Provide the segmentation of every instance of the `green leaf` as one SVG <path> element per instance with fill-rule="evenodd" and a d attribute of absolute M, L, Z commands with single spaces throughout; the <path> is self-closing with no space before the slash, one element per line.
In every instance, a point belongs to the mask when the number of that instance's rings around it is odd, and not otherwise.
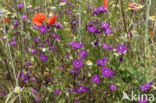
<path fill-rule="evenodd" d="M 12 92 L 8 94 L 6 99 L 5 103 L 8 103 L 9 100 L 13 93 L 14 92 Z"/>
<path fill-rule="evenodd" d="M 59 103 L 65 103 L 65 99 L 63 98 L 59 100 Z"/>
<path fill-rule="evenodd" d="M 10 103 L 14 103 L 14 102 L 18 96 L 14 97 L 11 101 L 8 102 Z"/>
<path fill-rule="evenodd" d="M 127 69 L 130 73 L 134 75 L 136 71 L 136 70 L 130 67 L 127 68 Z"/>

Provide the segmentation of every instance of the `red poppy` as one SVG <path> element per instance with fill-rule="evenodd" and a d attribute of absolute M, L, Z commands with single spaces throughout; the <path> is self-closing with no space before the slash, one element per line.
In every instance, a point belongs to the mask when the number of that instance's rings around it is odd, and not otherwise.
<path fill-rule="evenodd" d="M 54 23 L 56 19 L 56 15 L 52 15 L 51 17 L 47 18 L 46 23 L 50 24 L 50 25 Z"/>
<path fill-rule="evenodd" d="M 4 20 L 5 23 L 10 22 L 10 19 L 7 17 L 5 17 Z M 1 23 L 3 23 L 3 20 L 1 20 Z"/>
<path fill-rule="evenodd" d="M 107 0 L 103 0 L 103 4 L 107 10 L 107 5 L 108 7 L 107 3 Z"/>
<path fill-rule="evenodd" d="M 149 29 L 148 31 L 151 36 L 153 36 L 154 35 L 152 31 Z"/>
<path fill-rule="evenodd" d="M 42 21 L 44 21 L 46 17 L 47 16 L 43 13 L 37 13 L 39 14 L 34 14 L 32 20 L 32 22 L 38 26 L 42 25 Z"/>

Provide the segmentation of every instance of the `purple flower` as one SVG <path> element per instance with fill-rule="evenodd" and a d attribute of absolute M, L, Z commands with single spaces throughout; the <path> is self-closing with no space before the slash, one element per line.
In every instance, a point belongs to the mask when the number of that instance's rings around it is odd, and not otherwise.
<path fill-rule="evenodd" d="M 35 40 L 33 41 L 37 42 L 40 38 L 40 36 L 39 36 L 33 39 Z"/>
<path fill-rule="evenodd" d="M 62 24 L 55 23 L 54 25 L 58 28 L 62 28 Z"/>
<path fill-rule="evenodd" d="M 23 3 L 20 3 L 16 5 L 17 7 L 18 8 L 23 7 Z"/>
<path fill-rule="evenodd" d="M 21 18 L 22 19 L 26 19 L 28 17 L 26 15 L 22 15 Z"/>
<path fill-rule="evenodd" d="M 0 95 L 2 96 L 6 96 L 8 94 L 6 92 L 2 91 L 0 91 Z"/>
<path fill-rule="evenodd" d="M 107 28 L 105 32 L 106 36 L 108 34 L 111 34 L 112 33 L 111 28 Z"/>
<path fill-rule="evenodd" d="M 31 90 L 32 93 L 36 93 L 37 91 L 34 89 Z"/>
<path fill-rule="evenodd" d="M 31 47 L 30 51 L 32 54 L 36 52 L 36 50 L 32 48 Z"/>
<path fill-rule="evenodd" d="M 108 49 L 109 48 L 109 44 L 108 46 L 105 42 L 102 47 L 104 49 Z"/>
<path fill-rule="evenodd" d="M 46 33 L 47 31 L 46 26 L 44 25 L 40 25 L 42 26 L 38 26 L 39 29 L 41 33 Z"/>
<path fill-rule="evenodd" d="M 32 77 L 28 78 L 32 81 L 36 81 L 36 78 Z"/>
<path fill-rule="evenodd" d="M 29 61 L 27 61 L 23 63 L 25 64 L 23 65 L 30 66 L 31 65 Z"/>
<path fill-rule="evenodd" d="M 58 40 L 60 40 L 60 37 L 54 33 L 53 34 L 54 39 L 55 37 L 55 41 Z"/>
<path fill-rule="evenodd" d="M 10 45 L 16 45 L 16 41 L 10 41 Z"/>
<path fill-rule="evenodd" d="M 77 90 L 77 92 L 80 92 L 78 93 L 86 91 L 86 87 L 82 85 L 80 85 Z"/>
<path fill-rule="evenodd" d="M 70 72 L 72 73 L 77 72 L 81 69 L 77 68 L 75 69 L 71 69 Z"/>
<path fill-rule="evenodd" d="M 99 79 L 98 75 L 94 75 L 93 77 L 92 75 L 92 82 L 99 83 L 100 77 Z"/>
<path fill-rule="evenodd" d="M 82 60 L 80 59 L 75 59 L 72 64 L 77 68 L 78 68 L 83 65 Z"/>
<path fill-rule="evenodd" d="M 48 60 L 47 56 L 42 55 L 40 56 L 38 57 L 43 61 Z"/>
<path fill-rule="evenodd" d="M 120 44 L 120 45 L 116 47 L 117 52 L 125 52 L 127 48 L 127 47 L 122 44 Z"/>
<path fill-rule="evenodd" d="M 101 28 L 106 29 L 108 28 L 109 24 L 106 22 L 102 22 L 101 24 Z"/>
<path fill-rule="evenodd" d="M 56 94 L 60 94 L 60 90 L 59 89 L 55 89 L 54 92 Z"/>
<path fill-rule="evenodd" d="M 108 58 L 104 57 L 100 60 L 97 60 L 97 65 L 99 65 L 104 66 L 106 63 L 107 59 Z"/>
<path fill-rule="evenodd" d="M 111 76 L 111 69 L 110 71 L 108 67 L 102 67 L 101 69 L 101 73 L 102 75 L 107 77 Z"/>
<path fill-rule="evenodd" d="M 106 8 L 103 6 L 98 7 L 100 8 L 95 8 L 93 11 L 93 15 L 100 13 L 108 12 Z"/>
<path fill-rule="evenodd" d="M 149 90 L 150 84 L 151 83 L 147 83 L 140 86 L 141 91 L 145 91 Z"/>
<path fill-rule="evenodd" d="M 87 30 L 93 33 L 97 31 L 97 28 L 93 26 L 87 26 Z"/>
<path fill-rule="evenodd" d="M 116 89 L 116 85 L 112 83 L 112 84 L 109 85 L 109 89 L 113 91 L 114 90 Z"/>
<path fill-rule="evenodd" d="M 147 103 L 146 99 L 144 97 L 140 97 L 139 101 L 137 102 L 140 103 Z"/>
<path fill-rule="evenodd" d="M 81 58 L 85 58 L 83 57 L 88 54 L 88 52 L 84 50 L 80 50 L 82 51 L 78 52 L 78 56 L 79 54 Z"/>
<path fill-rule="evenodd" d="M 83 45 L 79 40 L 77 43 L 75 42 L 72 43 L 72 47 L 77 49 L 83 47 Z"/>
<path fill-rule="evenodd" d="M 38 95 L 37 97 L 33 97 L 34 99 L 34 101 L 38 102 L 40 98 Z"/>

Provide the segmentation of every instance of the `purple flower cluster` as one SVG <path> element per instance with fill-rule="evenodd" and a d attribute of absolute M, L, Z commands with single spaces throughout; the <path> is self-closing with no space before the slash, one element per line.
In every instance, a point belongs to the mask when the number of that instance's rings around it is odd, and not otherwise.
<path fill-rule="evenodd" d="M 67 43 L 68 45 L 72 45 L 73 48 L 77 49 L 85 46 L 79 41 L 78 42 L 72 41 Z"/>
<path fill-rule="evenodd" d="M 55 89 L 54 92 L 56 94 L 60 94 L 61 91 L 59 89 Z"/>
<path fill-rule="evenodd" d="M 140 103 L 147 103 L 146 99 L 144 97 L 140 97 L 139 101 L 137 102 Z"/>
<path fill-rule="evenodd" d="M 83 51 L 82 49 L 79 53 L 78 51 L 78 55 L 82 58 L 84 58 L 84 56 L 85 56 L 89 53 L 87 51 L 83 49 Z"/>
<path fill-rule="evenodd" d="M 104 77 L 109 77 L 115 74 L 115 71 L 111 70 L 107 67 L 102 67 L 101 70 L 101 75 L 106 76 Z"/>
<path fill-rule="evenodd" d="M 40 25 L 42 26 L 38 26 L 38 27 L 40 31 L 40 33 L 46 33 L 47 32 L 46 25 Z"/>
<path fill-rule="evenodd" d="M 140 86 L 141 91 L 146 91 L 150 89 L 153 82 L 154 83 L 156 81 L 151 81 L 151 82 L 144 84 Z"/>
<path fill-rule="evenodd" d="M 53 34 L 54 39 L 55 37 L 55 41 L 58 40 L 60 40 L 60 37 L 54 33 Z"/>
<path fill-rule="evenodd" d="M 18 9 L 19 8 L 25 6 L 22 4 L 24 3 L 20 3 L 16 5 Z"/>
<path fill-rule="evenodd" d="M 99 13 L 101 13 L 108 12 L 106 8 L 104 7 L 106 6 L 100 6 L 99 8 L 95 8 L 93 11 L 93 15 L 97 14 L 96 15 Z"/>
<path fill-rule="evenodd" d="M 111 45 L 107 45 L 105 42 L 102 47 L 103 49 L 112 50 L 115 48 Z"/>
<path fill-rule="evenodd" d="M 101 23 L 97 21 L 91 21 L 87 23 L 90 24 L 86 26 L 86 28 L 89 32 L 94 33 L 98 33 L 96 34 L 104 32 L 106 35 L 109 34 L 111 34 L 112 33 L 111 28 L 110 28 L 108 23 L 106 22 L 101 22 Z"/>
<path fill-rule="evenodd" d="M 123 54 L 126 50 L 127 48 L 128 47 L 123 44 L 120 44 L 120 45 L 116 47 L 117 52 L 123 52 Z"/>
<path fill-rule="evenodd" d="M 97 65 L 105 66 L 104 65 L 106 64 L 107 58 L 105 57 L 101 58 L 103 59 L 97 60 Z"/>

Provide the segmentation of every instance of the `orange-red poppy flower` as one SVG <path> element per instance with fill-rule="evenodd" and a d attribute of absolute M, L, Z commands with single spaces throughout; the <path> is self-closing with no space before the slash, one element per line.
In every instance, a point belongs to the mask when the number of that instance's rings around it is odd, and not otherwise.
<path fill-rule="evenodd" d="M 46 17 L 47 16 L 43 13 L 38 13 L 37 15 L 37 13 L 33 15 L 32 22 L 38 26 L 42 25 L 42 21 L 44 21 Z"/>
<path fill-rule="evenodd" d="M 10 19 L 7 17 L 5 17 L 4 20 L 5 23 L 10 22 Z M 1 20 L 1 23 L 3 23 L 3 20 Z"/>
<path fill-rule="evenodd" d="M 50 25 L 54 23 L 56 19 L 56 15 L 52 15 L 51 17 L 47 18 L 46 23 L 50 24 Z"/>
<path fill-rule="evenodd" d="M 108 7 L 107 3 L 107 0 L 103 0 L 103 4 L 107 10 L 107 5 Z"/>
<path fill-rule="evenodd" d="M 153 36 L 154 35 L 152 31 L 149 29 L 148 31 L 151 36 Z"/>

